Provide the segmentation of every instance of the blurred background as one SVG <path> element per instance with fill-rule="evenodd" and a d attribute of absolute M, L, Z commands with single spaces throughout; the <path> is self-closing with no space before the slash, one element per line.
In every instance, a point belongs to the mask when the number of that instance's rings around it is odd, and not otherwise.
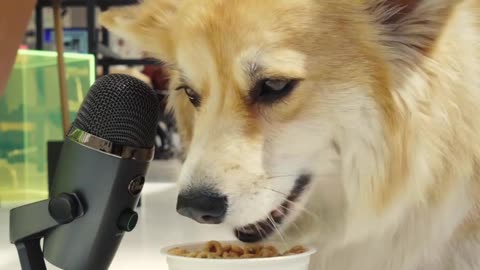
<path fill-rule="evenodd" d="M 9 210 L 14 207 L 48 198 L 48 183 L 54 169 L 51 158 L 57 150 L 54 146 L 63 140 L 59 71 L 53 4 L 52 0 L 20 0 L 20 2 L 33 1 L 28 11 L 30 18 L 15 53 L 15 59 L 4 90 L 0 90 L 0 270 L 18 270 L 20 266 L 14 245 L 10 244 L 8 234 Z M 152 86 L 164 101 L 168 80 L 160 60 L 149 58 L 142 52 L 124 40 L 109 33 L 106 29 L 99 27 L 97 18 L 101 11 L 116 6 L 135 4 L 136 0 L 59 0 L 64 57 L 65 87 L 68 98 L 68 115 L 72 121 L 89 88 L 98 77 L 112 73 L 125 73 L 140 79 Z M 155 160 L 150 168 L 138 211 L 140 216 L 139 223 L 134 231 L 126 235 L 110 269 L 166 269 L 165 259 L 160 255 L 160 247 L 176 243 L 216 239 L 227 240 L 232 238 L 231 232 L 220 230 L 216 227 L 200 226 L 175 213 L 176 194 L 175 182 L 180 166 L 181 143 L 178 138 L 174 120 L 165 109 L 165 102 L 162 102 L 162 112 L 158 123 Z M 8 40 L 10 34 L 7 29 L 19 22 L 0 18 L 0 36 Z M 12 10 L 16 4 L 11 1 L 6 1 L 0 5 L 0 10 Z M 48 269 L 57 269 L 50 265 Z"/>

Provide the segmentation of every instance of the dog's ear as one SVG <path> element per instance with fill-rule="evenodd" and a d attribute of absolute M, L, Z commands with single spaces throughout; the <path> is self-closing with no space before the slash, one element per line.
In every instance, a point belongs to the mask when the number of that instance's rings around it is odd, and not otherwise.
<path fill-rule="evenodd" d="M 377 23 L 381 25 L 382 32 L 381 36 L 382 42 L 386 44 L 388 48 L 393 49 L 397 59 L 395 60 L 412 60 L 413 56 L 428 55 L 435 47 L 435 45 L 451 15 L 455 8 L 463 0 L 366 0 L 368 11 L 372 13 Z"/>
<path fill-rule="evenodd" d="M 167 62 L 171 60 L 172 46 L 170 34 L 171 28 L 171 22 L 176 13 L 179 1 L 171 0 L 145 0 L 138 4 L 134 5 L 116 8 L 111 8 L 100 15 L 100 24 L 113 33 L 132 42 L 142 49 Z"/>

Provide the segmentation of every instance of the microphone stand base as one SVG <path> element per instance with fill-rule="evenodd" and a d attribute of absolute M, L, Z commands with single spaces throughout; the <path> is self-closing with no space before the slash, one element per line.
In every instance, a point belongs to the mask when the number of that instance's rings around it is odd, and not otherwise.
<path fill-rule="evenodd" d="M 18 253 L 22 270 L 46 270 L 46 266 L 43 253 L 41 248 L 40 241 L 47 232 L 52 229 L 61 225 L 69 223 L 78 218 L 84 215 L 84 208 L 78 197 L 74 194 L 63 193 L 54 198 L 41 201 L 15 208 L 10 211 L 10 242 L 16 246 Z"/>

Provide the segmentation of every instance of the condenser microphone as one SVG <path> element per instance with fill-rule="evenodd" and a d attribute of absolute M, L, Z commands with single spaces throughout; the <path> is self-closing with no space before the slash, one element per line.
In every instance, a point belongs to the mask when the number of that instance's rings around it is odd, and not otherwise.
<path fill-rule="evenodd" d="M 125 232 L 133 230 L 138 217 L 135 211 L 144 182 L 149 162 L 153 159 L 156 129 L 160 112 L 159 101 L 154 91 L 143 82 L 127 75 L 113 74 L 104 76 L 97 80 L 88 93 L 64 142 L 51 188 L 51 198 L 48 206 L 50 215 L 61 225 L 44 232 L 43 254 L 46 260 L 59 268 L 69 270 L 103 270 L 109 267 Z"/>

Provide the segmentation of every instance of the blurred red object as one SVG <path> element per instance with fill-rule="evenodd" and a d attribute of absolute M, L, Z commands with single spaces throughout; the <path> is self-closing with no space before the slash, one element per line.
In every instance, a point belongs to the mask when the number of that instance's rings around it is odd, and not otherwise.
<path fill-rule="evenodd" d="M 14 64 L 17 50 L 20 43 L 23 37 L 36 2 L 35 0 L 24 0 L 14 1 L 2 0 L 0 3 L 0 60 L 0 96 L 2 95 Z"/>
<path fill-rule="evenodd" d="M 169 79 L 168 74 L 163 66 L 159 65 L 148 65 L 150 66 L 145 66 L 143 73 L 149 77 L 150 77 L 152 84 L 153 88 L 156 90 L 166 90 L 168 89 L 168 85 Z"/>

